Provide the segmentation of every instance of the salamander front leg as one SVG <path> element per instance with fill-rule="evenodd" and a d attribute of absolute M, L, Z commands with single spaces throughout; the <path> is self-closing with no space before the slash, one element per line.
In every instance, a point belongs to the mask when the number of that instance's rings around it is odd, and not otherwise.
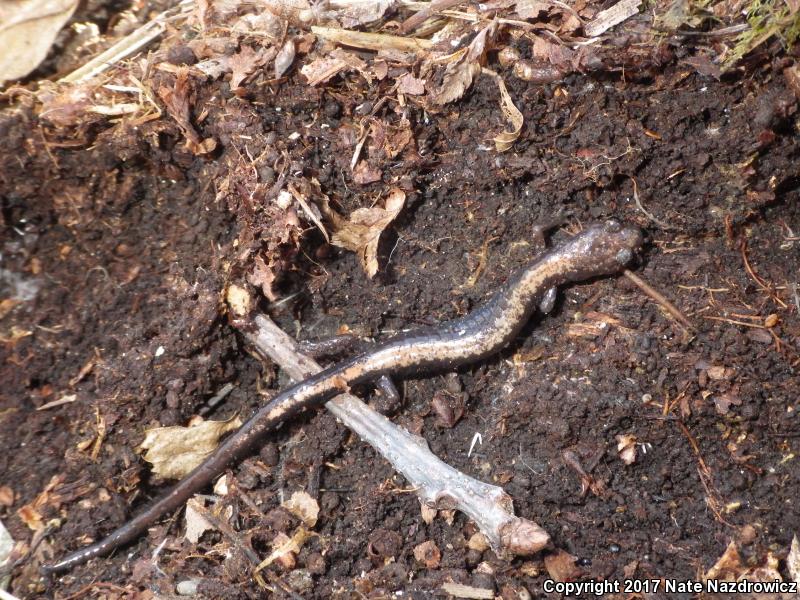
<path fill-rule="evenodd" d="M 323 357 L 332 358 L 340 358 L 346 355 L 351 355 L 370 350 L 368 346 L 375 345 L 372 341 L 353 335 L 339 335 L 317 341 L 304 340 L 298 343 L 300 351 L 316 359 Z M 400 393 L 390 377 L 383 375 L 374 382 L 379 395 L 377 410 L 384 414 L 394 412 L 399 405 L 401 398 Z"/>
<path fill-rule="evenodd" d="M 532 242 L 538 254 L 541 253 L 547 249 L 546 232 L 562 224 L 564 220 L 562 217 L 557 219 L 553 219 L 544 223 L 534 225 L 532 231 Z M 553 310 L 557 296 L 557 291 L 556 287 L 551 287 L 545 293 L 539 303 L 539 309 L 541 313 L 548 314 Z"/>

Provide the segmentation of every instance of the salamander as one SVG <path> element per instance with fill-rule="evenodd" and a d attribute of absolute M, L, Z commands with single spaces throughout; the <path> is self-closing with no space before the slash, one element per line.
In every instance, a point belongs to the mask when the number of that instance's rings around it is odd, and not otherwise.
<path fill-rule="evenodd" d="M 552 298 L 549 291 L 557 286 L 621 272 L 644 242 L 639 228 L 623 225 L 615 219 L 588 227 L 559 246 L 542 254 L 510 278 L 487 303 L 463 317 L 421 330 L 402 334 L 375 345 L 367 351 L 340 362 L 282 391 L 258 411 L 238 430 L 229 437 L 204 461 L 168 492 L 102 540 L 74 552 L 57 562 L 43 567 L 48 572 L 64 571 L 134 540 L 162 516 L 178 509 L 192 496 L 206 487 L 231 464 L 254 452 L 266 435 L 300 412 L 320 405 L 349 387 L 388 375 L 406 376 L 445 370 L 480 361 L 498 352 L 513 341 L 539 304 Z"/>

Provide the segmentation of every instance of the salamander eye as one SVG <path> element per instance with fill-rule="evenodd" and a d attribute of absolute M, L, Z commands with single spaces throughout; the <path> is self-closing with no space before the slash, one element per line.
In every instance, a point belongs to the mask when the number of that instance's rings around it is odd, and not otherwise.
<path fill-rule="evenodd" d="M 606 227 L 608 231 L 613 232 L 618 232 L 621 230 L 622 226 L 621 222 L 616 219 L 609 219 L 606 223 Z"/>
<path fill-rule="evenodd" d="M 632 260 L 633 256 L 632 251 L 627 248 L 623 248 L 618 251 L 615 257 L 615 259 L 618 263 L 622 265 L 626 265 Z"/>

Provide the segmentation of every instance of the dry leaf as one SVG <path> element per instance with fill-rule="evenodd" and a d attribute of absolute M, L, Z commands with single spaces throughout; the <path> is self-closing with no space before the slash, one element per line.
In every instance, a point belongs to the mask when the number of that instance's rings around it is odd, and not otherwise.
<path fill-rule="evenodd" d="M 779 566 L 779 561 L 775 555 L 771 552 L 767 552 L 764 564 L 751 568 L 738 579 L 740 580 L 745 579 L 749 581 L 770 582 L 782 581 L 782 576 L 778 570 Z M 758 600 L 765 597 L 762 595 L 753 594 L 751 597 L 752 600 Z M 795 600 L 798 597 L 794 596 Z"/>
<path fill-rule="evenodd" d="M 285 509 L 295 516 L 301 519 L 306 526 L 310 528 L 316 524 L 320 509 L 318 503 L 307 492 L 301 491 L 293 493 L 291 497 L 286 501 L 282 505 Z"/>
<path fill-rule="evenodd" d="M 245 14 L 240 17 L 231 25 L 231 29 L 237 32 L 254 33 L 276 42 L 282 38 L 288 24 L 285 19 L 279 16 L 278 13 L 266 9 L 254 14 Z"/>
<path fill-rule="evenodd" d="M 59 508 L 64 498 L 61 492 L 64 488 L 65 475 L 54 475 L 42 491 L 37 496 L 34 500 L 29 503 L 24 505 L 17 510 L 17 514 L 22 521 L 32 530 L 39 531 L 44 528 L 44 524 L 40 509 L 49 506 Z M 74 490 L 76 495 L 80 495 L 80 490 Z"/>
<path fill-rule="evenodd" d="M 479 63 L 463 59 L 454 64 L 448 65 L 442 84 L 439 89 L 431 94 L 431 100 L 434 104 L 443 105 L 461 98 L 466 91 L 471 85 L 474 78 L 481 70 Z"/>
<path fill-rule="evenodd" d="M 327 81 L 343 70 L 347 69 L 347 65 L 343 60 L 327 57 L 319 58 L 303 66 L 300 71 L 303 76 L 308 80 L 309 85 L 314 86 Z"/>
<path fill-rule="evenodd" d="M 167 111 L 175 120 L 186 138 L 186 146 L 192 153 L 200 155 L 209 153 L 216 148 L 216 142 L 213 138 L 201 139 L 190 121 L 190 107 L 192 100 L 190 96 L 192 92 L 189 85 L 188 72 L 184 67 L 178 70 L 173 88 L 163 86 L 158 89 L 158 95 L 165 104 Z"/>
<path fill-rule="evenodd" d="M 522 113 L 517 108 L 514 104 L 508 92 L 504 82 L 500 77 L 496 78 L 501 95 L 501 107 L 505 117 L 509 122 L 512 128 L 505 130 L 494 138 L 497 151 L 502 152 L 509 150 L 520 134 L 524 120 Z"/>
<path fill-rule="evenodd" d="M 796 534 L 794 535 L 786 561 L 787 569 L 790 576 L 794 582 L 800 586 L 800 543 Z"/>
<path fill-rule="evenodd" d="M 394 0 L 350 0 L 341 7 L 332 11 L 332 15 L 340 21 L 342 26 L 347 29 L 352 29 L 356 27 L 377 21 L 382 18 L 388 9 L 394 4 Z"/>
<path fill-rule="evenodd" d="M 388 74 L 388 65 L 386 61 L 378 59 L 372 61 L 372 71 L 376 78 L 380 81 L 384 80 Z"/>
<path fill-rule="evenodd" d="M 738 394 L 732 391 L 713 395 L 713 401 L 717 412 L 721 415 L 726 415 L 730 412 L 730 408 L 732 405 L 737 406 L 741 405 L 742 401 Z"/>
<path fill-rule="evenodd" d="M 296 49 L 293 39 L 287 37 L 287 39 L 276 56 L 274 62 L 274 73 L 276 79 L 280 78 L 290 67 L 294 61 Z"/>
<path fill-rule="evenodd" d="M 555 5 L 550 2 L 545 2 L 538 0 L 517 0 L 515 8 L 515 12 L 520 19 L 537 19 L 541 13 L 546 12 Z"/>
<path fill-rule="evenodd" d="M 240 52 L 231 56 L 228 63 L 231 70 L 231 75 L 230 86 L 231 90 L 237 89 L 246 78 L 258 68 L 265 64 L 275 56 L 276 52 L 273 48 L 268 49 L 260 48 L 257 51 L 249 46 L 243 46 Z"/>
<path fill-rule="evenodd" d="M 703 11 L 698 11 L 696 6 L 688 0 L 673 0 L 667 9 L 664 13 L 655 15 L 653 24 L 655 29 L 660 30 L 672 31 L 685 24 L 690 27 L 699 27 L 702 23 L 704 19 L 701 13 Z M 725 2 L 720 2 L 719 5 L 725 5 Z"/>
<path fill-rule="evenodd" d="M 425 93 L 425 80 L 416 78 L 410 73 L 406 73 L 397 79 L 398 89 L 398 93 L 410 95 L 421 95 Z"/>
<path fill-rule="evenodd" d="M 442 105 L 461 98 L 466 91 L 470 87 L 475 76 L 480 73 L 481 69 L 479 61 L 485 49 L 486 39 L 489 29 L 488 25 L 477 34 L 469 46 L 463 53 L 457 61 L 449 64 L 446 69 L 442 84 L 438 90 L 431 94 L 431 101 L 435 104 Z"/>
<path fill-rule="evenodd" d="M 429 506 L 423 502 L 421 502 L 421 516 L 423 521 L 427 524 L 431 524 L 435 518 L 437 514 L 437 509 Z"/>
<path fill-rule="evenodd" d="M 334 233 L 331 240 L 332 244 L 356 252 L 359 256 L 362 266 L 370 278 L 376 274 L 378 269 L 377 251 L 380 235 L 397 215 L 404 205 L 406 196 L 404 192 L 398 188 L 393 188 L 385 201 L 385 208 L 374 207 L 357 209 L 350 216 L 349 220 L 345 219 L 330 207 L 326 197 L 323 201 L 322 207 L 323 211 L 332 222 Z"/>
<path fill-rule="evenodd" d="M 707 374 L 710 380 L 727 380 L 732 378 L 736 371 L 733 368 L 721 366 L 712 366 L 707 369 Z"/>
<path fill-rule="evenodd" d="M 410 122 L 404 118 L 400 123 L 398 127 L 394 127 L 388 126 L 384 132 L 383 143 L 383 149 L 389 159 L 394 159 L 413 141 L 413 133 L 411 129 Z"/>
<path fill-rule="evenodd" d="M 740 555 L 736 546 L 735 542 L 731 541 L 723 554 L 717 562 L 705 575 L 705 579 L 716 579 L 728 581 L 735 581 L 746 571 L 746 567 L 742 564 Z"/>
<path fill-rule="evenodd" d="M 560 582 L 575 581 L 581 574 L 581 570 L 577 567 L 576 562 L 577 558 L 563 550 L 559 549 L 555 553 L 549 554 L 544 558 L 545 567 L 552 580 Z"/>
<path fill-rule="evenodd" d="M 58 33 L 71 16 L 78 4 L 78 0 L 3 0 L 0 4 L 0 47 L 4 48 L 0 56 L 0 84 L 9 80 L 18 79 L 27 75 L 37 67 L 45 58 Z"/>
<path fill-rule="evenodd" d="M 311 533 L 303 527 L 300 527 L 291 538 L 282 533 L 278 534 L 273 543 L 274 549 L 267 558 L 262 561 L 255 569 L 256 574 L 277 560 L 286 565 L 282 559 L 289 558 L 293 563 L 295 555 L 299 553 L 302 546 L 306 540 L 310 537 Z"/>
<path fill-rule="evenodd" d="M 240 427 L 242 423 L 237 415 L 226 421 L 202 421 L 190 427 L 173 426 L 156 428 L 148 430 L 140 448 L 146 451 L 143 458 L 152 464 L 153 473 L 164 479 L 181 479 L 197 466 L 217 448 L 221 436 Z"/>
<path fill-rule="evenodd" d="M 709 580 L 713 579 L 721 581 L 734 582 L 745 580 L 752 582 L 779 582 L 784 581 L 778 570 L 779 561 L 772 553 L 768 552 L 762 565 L 750 566 L 743 564 L 735 542 L 731 541 L 722 556 L 712 568 L 704 575 L 704 579 Z M 763 597 L 763 595 L 748 594 L 743 597 L 747 598 Z M 789 557 L 787 557 L 787 568 L 789 565 Z M 790 575 L 794 576 L 790 568 Z"/>
<path fill-rule="evenodd" d="M 277 298 L 272 286 L 276 278 L 273 268 L 272 261 L 268 266 L 262 255 L 257 255 L 254 260 L 254 265 L 253 269 L 247 278 L 250 284 L 260 287 L 265 297 L 273 303 Z"/>
<path fill-rule="evenodd" d="M 300 71 L 308 80 L 309 85 L 314 86 L 327 81 L 339 73 L 346 70 L 357 70 L 370 84 L 372 77 L 369 72 L 367 63 L 362 60 L 356 55 L 337 48 L 326 57 L 317 59 L 310 63 L 303 66 Z"/>
<path fill-rule="evenodd" d="M 196 544 L 205 531 L 214 529 L 214 526 L 207 520 L 203 514 L 204 510 L 204 501 L 197 497 L 193 497 L 188 500 L 186 504 L 185 515 L 185 530 L 184 537 L 193 544 Z"/>
<path fill-rule="evenodd" d="M 30 505 L 25 505 L 16 512 L 21 521 L 30 529 L 34 531 L 39 531 L 43 529 L 44 525 L 42 516 L 39 511 Z"/>
<path fill-rule="evenodd" d="M 568 72 L 573 70 L 574 66 L 575 52 L 568 47 L 560 45 L 542 37 L 536 37 L 532 47 L 532 55 L 536 62 L 546 61 L 555 67 Z M 535 67 L 539 70 L 543 67 Z M 543 76 L 547 73 L 543 73 L 539 76 Z M 561 77 L 564 77 L 562 72 Z"/>
<path fill-rule="evenodd" d="M 215 79 L 226 73 L 230 72 L 230 56 L 221 56 L 204 60 L 195 64 L 194 67 L 210 78 Z"/>

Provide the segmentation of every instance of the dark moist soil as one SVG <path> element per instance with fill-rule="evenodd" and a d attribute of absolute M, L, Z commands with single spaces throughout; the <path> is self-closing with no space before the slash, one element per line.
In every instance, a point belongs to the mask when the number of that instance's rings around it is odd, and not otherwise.
<path fill-rule="evenodd" d="M 203 598 L 257 598 L 264 593 L 251 579 L 252 566 L 228 538 L 210 531 L 195 546 L 182 538 L 183 519 L 165 520 L 133 545 L 57 577 L 41 578 L 37 567 L 110 532 L 167 485 L 154 480 L 136 450 L 147 427 L 184 424 L 198 412 L 215 419 L 249 415 L 286 380 L 251 356 L 222 307 L 226 281 L 239 281 L 236 241 L 255 218 L 245 207 L 216 199 L 225 162 L 248 138 L 287 152 L 292 171 L 317 178 L 345 215 L 384 194 L 390 183 L 406 190 L 408 203 L 381 242 L 381 273 L 369 281 L 354 254 L 328 247 L 309 229 L 276 288 L 281 299 L 298 294 L 270 311 L 286 330 L 305 339 L 325 338 L 343 326 L 379 337 L 410 325 L 436 323 L 471 311 L 538 251 L 531 230 L 559 219 L 569 229 L 612 216 L 645 228 L 649 241 L 635 271 L 680 308 L 697 330 L 688 332 L 625 277 L 602 279 L 562 290 L 553 314 L 536 318 L 502 356 L 459 371 L 455 382 L 443 374 L 404 382 L 394 421 L 422 434 L 438 456 L 470 475 L 505 487 L 518 514 L 541 524 L 560 548 L 577 557 L 578 578 L 697 578 L 716 562 L 732 539 L 748 562 L 763 564 L 769 551 L 784 559 L 793 534 L 800 530 L 797 410 L 799 215 L 795 99 L 778 70 L 767 67 L 721 83 L 675 64 L 646 78 L 571 76 L 562 83 L 540 86 L 505 78 L 526 124 L 512 152 L 497 154 L 490 138 L 504 127 L 494 80 L 481 77 L 465 98 L 435 114 L 389 102 L 376 115 L 391 124 L 403 110 L 413 125 L 416 156 L 384 166 L 382 183 L 354 185 L 337 128 L 359 122 L 358 106 L 382 97 L 377 85 L 366 99 L 348 93 L 350 77 L 313 90 L 295 76 L 278 89 L 262 88 L 244 103 L 217 85 L 200 93 L 212 101 L 201 132 L 221 140 L 221 151 L 203 159 L 185 153 L 177 127 L 160 121 L 132 129 L 89 128 L 79 149 L 44 144 L 47 133 L 25 101 L 0 118 L 2 207 L 2 299 L 19 299 L 3 318 L 0 351 L 0 484 L 13 489 L 13 505 L 0 507 L 0 516 L 15 540 L 30 542 L 34 536 L 17 511 L 35 500 L 47 533 L 31 559 L 14 569 L 10 590 L 21 597 L 171 597 L 180 581 L 199 579 Z M 461 515 L 424 524 L 416 497 L 389 465 L 321 410 L 282 429 L 257 455 L 232 468 L 226 505 L 233 507 L 231 526 L 263 559 L 278 531 L 292 535 L 299 522 L 278 507 L 280 494 L 308 490 L 321 504 L 320 520 L 290 571 L 270 566 L 266 576 L 278 597 L 382 597 L 402 589 L 409 597 L 439 596 L 446 580 L 492 589 L 504 598 L 550 597 L 541 590 L 547 575 L 542 556 L 507 561 L 466 546 L 475 528 Z M 444 389 L 465 403 L 463 418 L 445 427 L 430 401 Z M 413 548 L 431 539 L 442 553 L 438 568 L 427 568 L 414 559 Z M 636 436 L 636 461 L 626 466 L 617 449 L 619 435 Z M 228 382 L 234 390 L 211 412 L 205 403 Z M 591 476 L 592 490 L 582 495 L 576 461 Z M 66 396 L 73 401 L 44 410 L 37 408 Z M 485 266 L 473 287 L 468 284 L 485 257 Z M 484 442 L 467 456 L 476 432 Z"/>

